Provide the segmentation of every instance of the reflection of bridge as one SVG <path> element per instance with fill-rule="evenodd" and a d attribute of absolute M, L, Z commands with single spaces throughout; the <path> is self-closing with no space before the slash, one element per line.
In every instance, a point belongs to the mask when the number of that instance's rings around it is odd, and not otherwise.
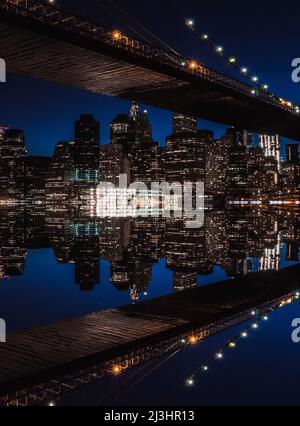
<path fill-rule="evenodd" d="M 9 71 L 34 77 L 41 78 L 86 90 L 127 99 L 133 99 L 151 105 L 239 127 L 264 133 L 277 133 L 296 140 L 300 139 L 300 122 L 299 111 L 296 106 L 281 100 L 264 89 L 256 89 L 199 64 L 195 64 L 180 56 L 123 35 L 121 32 L 107 30 L 96 24 L 62 12 L 57 8 L 38 0 L 0 0 L 0 51 L 4 51 Z"/>
<path fill-rule="evenodd" d="M 189 341 L 193 343 L 251 318 L 254 310 L 263 314 L 282 305 L 282 301 L 293 299 L 299 286 L 299 265 L 276 272 L 263 272 L 234 280 L 216 284 L 134 305 L 77 318 L 51 325 L 9 334 L 7 343 L 1 347 L 0 360 L 0 390 L 2 395 L 0 405 L 15 404 L 24 405 L 41 403 L 53 398 L 58 398 L 65 392 L 84 384 L 99 380 L 105 373 L 118 374 L 124 370 L 184 347 Z"/>

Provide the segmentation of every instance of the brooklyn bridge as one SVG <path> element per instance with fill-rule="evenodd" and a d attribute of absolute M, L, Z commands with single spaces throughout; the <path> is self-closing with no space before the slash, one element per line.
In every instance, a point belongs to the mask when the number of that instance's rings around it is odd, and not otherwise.
<path fill-rule="evenodd" d="M 64 11 L 52 1 L 30 0 L 0 0 L 0 51 L 6 61 L 8 72 L 46 80 L 97 93 L 140 102 L 153 106 L 249 130 L 262 134 L 276 134 L 300 141 L 300 122 L 299 107 L 271 93 L 266 86 L 257 85 L 255 79 L 248 84 L 232 78 L 206 66 L 196 60 L 182 56 L 171 50 L 161 48 L 133 38 L 119 30 L 108 28 Z M 234 65 L 235 57 L 228 60 Z"/>

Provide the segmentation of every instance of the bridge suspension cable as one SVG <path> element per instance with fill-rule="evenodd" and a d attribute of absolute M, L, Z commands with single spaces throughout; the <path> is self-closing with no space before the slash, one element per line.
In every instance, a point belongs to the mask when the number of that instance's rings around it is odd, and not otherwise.
<path fill-rule="evenodd" d="M 167 0 L 159 0 L 169 11 L 175 17 L 196 36 L 198 40 L 206 43 L 215 53 L 224 58 L 227 64 L 238 71 L 241 75 L 257 87 L 257 89 L 263 90 L 268 93 L 272 96 L 275 96 L 270 92 L 268 90 L 269 86 L 267 84 L 259 85 L 259 78 L 255 75 L 251 76 L 247 67 L 242 66 L 242 67 L 237 64 L 237 59 L 233 56 L 226 57 L 224 54 L 224 50 L 222 46 L 217 45 L 211 41 L 208 34 L 199 32 L 196 27 L 193 19 L 183 18 L 181 14 L 172 6 L 171 6 Z"/>
<path fill-rule="evenodd" d="M 238 341 L 247 338 L 251 330 L 255 331 L 259 328 L 259 324 L 270 319 L 268 315 L 274 311 L 289 304 L 299 300 L 299 293 L 297 292 L 291 297 L 287 300 L 281 300 L 275 308 L 273 307 L 268 309 L 267 312 L 261 313 L 257 311 L 253 311 L 252 314 L 255 319 L 248 324 L 243 330 L 239 332 L 234 336 L 228 339 L 224 345 L 204 362 L 201 362 L 199 367 L 198 365 L 191 374 L 188 379 L 178 385 L 178 386 L 167 398 L 164 404 L 169 404 L 173 400 L 176 395 L 186 387 L 192 387 L 195 383 L 195 379 L 201 374 L 207 374 L 209 371 L 212 364 L 223 359 L 225 351 L 230 350 L 236 349 Z M 191 336 L 190 340 L 190 344 L 195 345 L 199 343 L 199 339 L 195 336 Z"/>
<path fill-rule="evenodd" d="M 104 4 L 103 0 L 95 0 L 99 5 L 107 10 L 107 11 L 118 19 L 125 21 L 128 28 L 145 41 L 150 44 L 154 43 L 152 42 L 158 43 L 170 52 L 176 55 L 181 57 L 182 55 L 160 38 L 153 32 L 147 28 L 128 12 L 121 7 L 117 2 L 110 0 L 105 1 L 109 4 L 107 5 Z"/>

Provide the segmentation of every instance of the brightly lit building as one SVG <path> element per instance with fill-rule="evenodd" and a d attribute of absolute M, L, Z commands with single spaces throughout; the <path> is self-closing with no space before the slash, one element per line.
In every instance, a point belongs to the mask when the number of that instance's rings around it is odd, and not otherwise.
<path fill-rule="evenodd" d="M 281 147 L 280 136 L 278 135 L 269 135 L 263 134 L 265 135 L 259 135 L 260 145 L 264 152 L 265 157 L 274 157 L 277 163 L 278 171 L 280 171 L 281 163 Z"/>

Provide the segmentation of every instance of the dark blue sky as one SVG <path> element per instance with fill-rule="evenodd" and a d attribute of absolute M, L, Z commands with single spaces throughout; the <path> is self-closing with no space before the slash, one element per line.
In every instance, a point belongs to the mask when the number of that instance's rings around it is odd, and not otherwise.
<path fill-rule="evenodd" d="M 181 1 L 177 0 L 168 1 L 184 16 L 194 18 L 199 30 L 208 33 L 214 42 L 223 46 L 227 54 L 237 57 L 241 65 L 246 66 L 255 74 L 259 76 L 261 82 L 269 84 L 272 91 L 300 105 L 300 84 L 293 83 L 291 79 L 291 62 L 296 57 L 300 57 L 299 43 L 300 35 L 299 17 L 300 13 L 300 3 L 295 0 L 287 0 L 281 3 L 253 0 L 251 2 L 217 1 L 202 2 L 194 0 Z M 37 80 L 9 75 L 7 84 L 0 84 L 0 122 L 15 127 L 24 129 L 29 153 L 39 155 L 51 155 L 58 140 L 72 140 L 74 122 L 80 113 L 93 113 L 102 123 L 101 143 L 108 143 L 108 124 L 118 112 L 128 112 L 129 102 L 119 100 L 68 88 Z M 194 57 L 208 65 L 237 77 L 231 69 L 224 65 L 223 61 L 210 51 L 206 45 L 200 42 L 169 13 L 159 0 L 146 1 L 142 0 L 118 0 L 122 6 L 149 28 L 176 49 L 188 57 Z M 61 0 L 60 3 L 72 10 L 100 20 L 126 31 L 125 27 L 117 19 L 110 17 L 97 4 L 96 0 L 77 1 L 73 0 Z M 162 143 L 171 131 L 171 113 L 147 107 L 154 129 L 154 137 Z M 223 126 L 205 122 L 200 123 L 201 127 L 209 127 L 219 136 L 224 130 Z M 5 52 L 0 52 L 0 56 L 5 58 Z"/>

